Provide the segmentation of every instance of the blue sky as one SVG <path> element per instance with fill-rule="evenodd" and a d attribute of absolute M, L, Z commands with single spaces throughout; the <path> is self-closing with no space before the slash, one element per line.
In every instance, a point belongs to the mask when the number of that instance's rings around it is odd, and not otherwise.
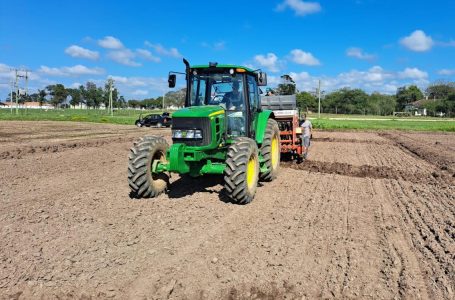
<path fill-rule="evenodd" d="M 268 71 L 270 86 L 276 85 L 281 74 L 291 74 L 297 82 L 299 90 L 314 90 L 318 80 L 322 80 L 323 90 L 330 91 L 343 87 L 362 88 L 369 92 L 376 91 L 393 94 L 399 86 L 415 84 L 423 88 L 437 80 L 455 80 L 455 1 L 419 1 L 365 0 L 313 1 L 289 0 L 259 1 L 132 1 L 22 1 L 0 1 L 0 100 L 6 97 L 12 75 L 11 68 L 22 67 L 32 71 L 29 85 L 31 93 L 49 84 L 64 83 L 68 88 L 90 81 L 102 86 L 108 77 L 112 77 L 121 93 L 128 99 L 140 99 L 158 96 L 169 90 L 166 86 L 168 70 L 183 71 L 182 57 L 187 58 L 191 64 L 202 64 L 211 61 L 230 64 L 240 64 Z M 184 78 L 178 78 L 181 88 Z"/>

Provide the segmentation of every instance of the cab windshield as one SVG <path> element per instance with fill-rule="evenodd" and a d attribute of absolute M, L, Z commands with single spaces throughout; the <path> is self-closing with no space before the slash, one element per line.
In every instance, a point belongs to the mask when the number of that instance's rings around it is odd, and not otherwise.
<path fill-rule="evenodd" d="M 227 74 L 209 73 L 207 74 L 202 74 L 192 75 L 190 85 L 191 92 L 189 102 L 189 106 L 218 105 L 224 106 L 226 110 L 232 110 L 233 105 L 225 106 L 232 103 L 226 103 L 236 101 L 237 107 L 243 106 L 243 76 L 240 74 L 233 75 Z"/>
<path fill-rule="evenodd" d="M 243 74 L 237 74 L 233 75 L 226 73 L 214 73 L 194 74 L 193 72 L 190 82 L 190 89 L 191 91 L 188 106 L 220 105 L 227 111 L 228 134 L 232 136 L 246 136 L 246 106 L 245 104 Z"/>

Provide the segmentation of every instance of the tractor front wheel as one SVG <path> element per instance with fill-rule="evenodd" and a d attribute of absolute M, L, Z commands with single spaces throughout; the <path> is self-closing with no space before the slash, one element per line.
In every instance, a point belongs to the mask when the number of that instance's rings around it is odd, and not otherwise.
<path fill-rule="evenodd" d="M 246 138 L 238 138 L 229 148 L 227 153 L 226 166 L 224 173 L 225 188 L 228 196 L 233 203 L 240 204 L 245 204 L 249 203 L 253 200 L 257 187 L 259 175 L 259 164 L 258 149 L 256 143 L 252 139 Z"/>
<path fill-rule="evenodd" d="M 169 146 L 164 138 L 160 137 L 147 136 L 134 143 L 134 146 L 130 149 L 128 169 L 128 181 L 133 199 L 134 198 L 152 198 L 157 196 L 163 192 L 167 187 L 169 179 L 166 173 L 153 173 L 152 170 L 153 165 L 160 161 L 165 163 L 166 159 L 166 152 Z"/>
<path fill-rule="evenodd" d="M 280 136 L 280 131 L 277 122 L 273 119 L 268 119 L 267 124 L 264 136 L 263 142 L 261 146 L 260 151 L 264 159 L 264 163 L 268 170 L 269 171 L 260 174 L 260 179 L 264 181 L 271 181 L 277 177 L 278 169 L 279 171 L 281 149 Z"/>

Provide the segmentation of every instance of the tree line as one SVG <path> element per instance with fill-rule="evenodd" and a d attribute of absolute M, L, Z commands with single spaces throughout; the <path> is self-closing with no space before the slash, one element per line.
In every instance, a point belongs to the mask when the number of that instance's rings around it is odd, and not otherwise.
<path fill-rule="evenodd" d="M 455 82 L 437 82 L 430 85 L 423 91 L 415 85 L 399 87 L 395 95 L 389 95 L 378 93 L 367 94 L 364 90 L 358 89 L 343 88 L 332 92 L 324 96 L 321 102 L 321 111 L 325 113 L 356 114 L 390 115 L 397 111 L 412 111 L 418 108 L 426 108 L 429 115 L 434 115 L 442 113 L 447 116 L 453 116 L 455 113 Z M 318 111 L 318 98 L 315 93 L 303 92 L 297 92 L 297 106 L 304 111 Z M 281 89 L 280 84 L 277 89 Z"/>
<path fill-rule="evenodd" d="M 426 108 L 429 115 L 443 114 L 452 117 L 455 113 L 455 82 L 440 82 L 431 83 L 424 91 L 415 85 L 399 87 L 394 95 L 381 94 L 377 92 L 369 94 L 361 89 L 342 88 L 324 95 L 321 101 L 321 112 L 325 113 L 348 114 L 359 114 L 390 115 L 397 111 L 412 110 L 418 108 Z M 49 104 L 55 107 L 77 106 L 84 105 L 88 108 L 99 108 L 103 105 L 108 108 L 109 98 L 109 86 L 107 81 L 103 87 L 98 87 L 92 81 L 75 88 L 67 88 L 62 84 L 49 85 L 44 89 L 29 95 L 20 95 L 19 102 L 32 101 L 38 102 L 42 105 Z M 115 86 L 112 91 L 113 104 L 114 108 L 135 108 L 148 109 L 169 107 L 178 108 L 184 106 L 186 87 L 180 90 L 167 92 L 164 96 L 139 100 L 131 99 L 127 101 L 119 93 Z M 296 93 L 297 105 L 302 111 L 313 112 L 318 111 L 318 96 L 314 93 L 296 90 L 295 85 L 281 84 L 274 89 L 274 94 L 283 94 Z M 13 102 L 15 99 L 15 92 L 13 92 Z M 9 97 L 5 100 L 10 102 Z"/>
<path fill-rule="evenodd" d="M 76 107 L 83 105 L 89 108 L 100 108 L 101 106 L 108 107 L 109 101 L 110 88 L 108 82 L 105 83 L 104 87 L 97 87 L 95 83 L 91 82 L 87 82 L 85 86 L 81 85 L 77 88 L 67 88 L 62 84 L 55 84 L 46 86 L 44 89 L 40 89 L 35 93 L 27 95 L 20 94 L 18 98 L 18 103 L 22 104 L 25 102 L 38 102 L 40 106 L 49 104 L 57 108 Z M 127 103 L 123 96 L 119 95 L 117 88 L 113 87 L 112 92 L 113 108 L 122 108 L 127 107 Z M 13 102 L 16 100 L 16 92 L 12 92 Z M 9 95 L 6 100 L 8 102 L 11 96 Z"/>

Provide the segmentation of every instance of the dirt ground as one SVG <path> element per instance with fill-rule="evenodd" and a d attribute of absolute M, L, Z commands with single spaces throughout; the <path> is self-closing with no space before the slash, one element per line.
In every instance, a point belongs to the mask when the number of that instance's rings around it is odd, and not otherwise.
<path fill-rule="evenodd" d="M 44 122 L 0 122 L 0 299 L 128 298 L 139 299 L 304 299 L 325 298 L 394 299 L 455 299 L 455 135 L 439 133 L 371 132 L 315 132 L 308 160 L 301 165 L 283 161 L 278 180 L 259 186 L 254 202 L 244 207 L 222 202 L 222 179 L 217 177 L 190 179 L 173 175 L 169 193 L 152 200 L 130 200 L 127 179 L 127 155 L 133 141 L 141 135 L 162 135 L 170 140 L 170 129 L 136 128 L 132 126 Z"/>

